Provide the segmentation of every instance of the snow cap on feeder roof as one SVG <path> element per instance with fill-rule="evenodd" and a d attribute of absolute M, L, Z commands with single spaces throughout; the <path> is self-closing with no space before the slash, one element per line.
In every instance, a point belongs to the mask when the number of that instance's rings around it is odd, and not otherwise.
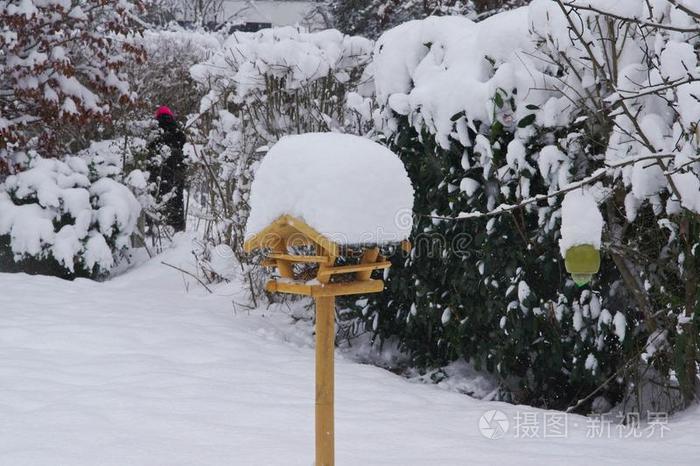
<path fill-rule="evenodd" d="M 340 245 L 381 244 L 399 242 L 408 238 L 412 227 L 413 188 L 403 164 L 397 156 L 384 146 L 362 137 L 337 133 L 309 133 L 284 137 L 269 150 L 256 171 L 250 194 L 250 214 L 246 229 L 246 239 L 256 235 L 283 215 L 289 215 L 302 221 L 330 240 Z"/>

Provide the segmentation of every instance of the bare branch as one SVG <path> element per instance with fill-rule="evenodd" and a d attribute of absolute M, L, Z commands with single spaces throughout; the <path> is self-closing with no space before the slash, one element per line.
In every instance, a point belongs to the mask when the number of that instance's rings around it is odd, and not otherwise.
<path fill-rule="evenodd" d="M 195 279 L 211 294 L 213 294 L 213 291 L 198 277 L 192 273 L 179 267 L 173 265 L 165 262 L 161 261 L 161 264 L 170 267 L 183 273 Z"/>
<path fill-rule="evenodd" d="M 684 12 L 690 16 L 696 19 L 700 19 L 700 13 L 696 12 L 692 10 L 688 7 L 681 3 L 677 0 L 667 0 L 668 2 L 678 9 Z"/>
<path fill-rule="evenodd" d="M 589 11 L 600 15 L 609 17 L 620 21 L 634 23 L 641 27 L 646 27 L 667 30 L 684 33 L 700 33 L 700 27 L 687 28 L 674 26 L 672 25 L 648 21 L 637 18 L 624 17 L 607 11 L 601 10 L 590 5 L 581 5 L 572 2 L 568 2 L 563 4 L 575 10 L 580 10 Z"/>
<path fill-rule="evenodd" d="M 700 78 L 689 76 L 691 77 L 676 80 L 664 85 L 652 86 L 639 91 L 635 91 L 618 89 L 617 94 L 627 94 L 625 95 L 619 95 L 617 100 L 626 100 L 633 99 L 653 94 L 657 94 L 667 90 L 673 89 L 685 84 L 700 81 Z"/>

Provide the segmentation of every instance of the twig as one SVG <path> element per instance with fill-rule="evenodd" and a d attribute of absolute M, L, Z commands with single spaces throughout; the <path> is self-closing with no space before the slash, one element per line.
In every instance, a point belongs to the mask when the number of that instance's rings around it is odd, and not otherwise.
<path fill-rule="evenodd" d="M 664 91 L 677 88 L 686 84 L 696 82 L 700 79 L 692 76 L 684 79 L 680 79 L 661 85 L 648 87 L 644 90 L 632 91 L 630 90 L 616 89 L 617 96 L 614 95 L 607 98 L 613 103 L 618 100 L 627 100 L 634 99 L 648 95 L 655 95 L 660 94 Z"/>
<path fill-rule="evenodd" d="M 621 21 L 635 23 L 641 26 L 674 31 L 684 33 L 700 33 L 700 28 L 697 27 L 693 28 L 687 28 L 647 21 L 637 18 L 623 16 L 596 8 L 590 5 L 581 5 L 572 2 L 568 2 L 563 4 L 575 10 L 580 10 L 589 11 Z"/>
<path fill-rule="evenodd" d="M 688 15 L 696 19 L 700 19 L 700 13 L 699 13 L 680 3 L 676 0 L 668 0 L 668 2 L 672 4 L 674 6 L 681 11 L 685 12 Z"/>
<path fill-rule="evenodd" d="M 170 267 L 183 273 L 190 276 L 195 279 L 211 294 L 213 294 L 213 292 L 200 278 L 188 271 L 176 266 L 167 263 L 161 260 L 161 264 Z"/>

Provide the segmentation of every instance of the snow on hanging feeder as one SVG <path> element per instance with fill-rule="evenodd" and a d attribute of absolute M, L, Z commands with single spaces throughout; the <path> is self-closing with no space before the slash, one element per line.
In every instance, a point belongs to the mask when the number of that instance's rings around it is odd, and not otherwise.
<path fill-rule="evenodd" d="M 590 191 L 581 189 L 570 192 L 566 194 L 562 203 L 562 213 L 561 236 L 559 244 L 561 253 L 565 260 L 565 266 L 567 271 L 578 286 L 582 286 L 588 283 L 594 274 L 598 272 L 600 265 L 600 251 L 603 220 L 594 197 Z"/>
<path fill-rule="evenodd" d="M 330 466 L 334 465 L 333 373 L 335 296 L 381 292 L 384 286 L 382 279 L 371 279 L 372 271 L 390 268 L 390 262 L 379 252 L 382 247 L 399 244 L 405 249 L 411 249 L 407 240 L 412 227 L 413 189 L 403 164 L 396 155 L 383 146 L 361 137 L 332 133 L 312 133 L 281 138 L 265 156 L 255 175 L 250 194 L 250 214 L 247 224 L 244 248 L 248 253 L 257 250 L 267 255 L 263 264 L 276 269 L 277 278 L 271 278 L 266 285 L 267 291 L 313 296 L 316 304 L 316 466 Z"/>

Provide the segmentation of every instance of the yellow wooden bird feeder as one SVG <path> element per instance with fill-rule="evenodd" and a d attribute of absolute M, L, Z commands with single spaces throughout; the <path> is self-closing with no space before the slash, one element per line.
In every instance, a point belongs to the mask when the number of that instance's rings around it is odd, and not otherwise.
<path fill-rule="evenodd" d="M 274 270 L 266 286 L 268 292 L 300 295 L 314 297 L 316 309 L 316 392 L 315 425 L 316 466 L 334 466 L 334 381 L 335 297 L 382 292 L 384 284 L 379 273 L 372 277 L 373 272 L 388 269 L 391 264 L 381 253 L 380 246 L 388 248 L 401 243 L 404 249 L 411 249 L 407 239 L 412 230 L 413 189 L 407 173 L 398 156 L 382 145 L 358 136 L 333 133 L 310 133 L 283 137 L 267 153 L 256 171 L 250 194 L 250 215 L 247 219 L 244 248 L 247 252 L 258 251 L 264 256 L 262 264 Z"/>
<path fill-rule="evenodd" d="M 315 298 L 316 312 L 316 425 L 316 466 L 332 466 L 334 462 L 334 390 L 335 296 L 382 292 L 384 285 L 383 280 L 370 278 L 374 270 L 388 269 L 391 263 L 382 256 L 378 247 L 352 247 L 342 246 L 324 236 L 301 220 L 289 215 L 283 215 L 266 228 L 249 238 L 244 245 L 245 252 L 262 251 L 265 255 L 263 265 L 274 268 L 279 276 L 269 280 L 266 285 L 266 291 L 309 296 Z M 401 247 L 410 251 L 410 243 L 403 241 Z"/>

